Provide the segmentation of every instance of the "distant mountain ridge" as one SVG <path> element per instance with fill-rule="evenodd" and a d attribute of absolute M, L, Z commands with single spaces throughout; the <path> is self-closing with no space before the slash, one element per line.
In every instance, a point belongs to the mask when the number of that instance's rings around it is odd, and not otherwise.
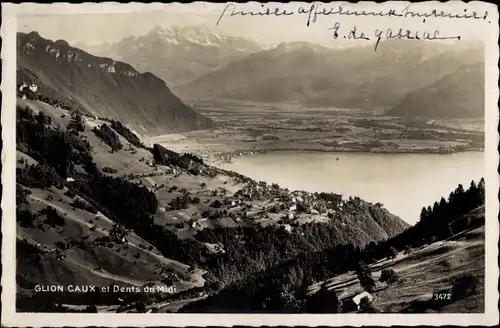
<path fill-rule="evenodd" d="M 377 51 L 373 51 L 373 46 L 338 49 L 333 49 L 304 42 L 298 43 L 283 43 L 273 49 L 262 51 L 232 62 L 222 68 L 176 88 L 176 92 L 185 98 L 204 97 L 265 102 L 297 102 L 313 106 L 332 106 L 340 108 L 379 109 L 388 110 L 397 105 L 410 93 L 416 90 L 433 84 L 444 76 L 453 72 L 463 65 L 472 64 L 483 61 L 482 47 L 475 44 L 465 44 L 447 45 L 435 43 L 426 44 L 408 41 L 394 40 L 381 43 Z"/>
<path fill-rule="evenodd" d="M 90 51 L 97 55 L 109 57 L 129 63 L 140 72 L 151 72 L 157 75 L 171 85 L 184 83 L 221 67 L 231 61 L 262 50 L 262 46 L 255 42 L 244 38 L 231 36 L 215 33 L 208 26 L 198 26 L 157 28 L 142 36 L 130 36 L 112 44 L 105 44 L 101 46 L 89 46 Z"/>
<path fill-rule="evenodd" d="M 129 65 L 112 59 L 93 56 L 77 48 L 72 47 L 64 40 L 53 41 L 42 38 L 37 32 L 27 34 L 19 32 L 17 36 L 18 64 L 17 84 L 33 82 L 39 86 L 39 92 L 54 99 L 71 105 L 96 116 L 107 117 L 119 120 L 129 125 L 141 134 L 156 135 L 171 132 L 187 131 L 207 128 L 213 125 L 211 120 L 202 116 L 186 105 L 172 93 L 162 80 L 150 73 L 139 73 Z"/>
<path fill-rule="evenodd" d="M 455 71 L 443 77 L 431 85 L 417 90 L 404 98 L 402 102 L 390 110 L 388 114 L 393 116 L 414 117 L 458 118 L 477 118 L 484 117 L 484 107 L 485 103 L 484 88 L 484 63 L 475 63 L 477 64 L 465 65 L 460 67 Z"/>

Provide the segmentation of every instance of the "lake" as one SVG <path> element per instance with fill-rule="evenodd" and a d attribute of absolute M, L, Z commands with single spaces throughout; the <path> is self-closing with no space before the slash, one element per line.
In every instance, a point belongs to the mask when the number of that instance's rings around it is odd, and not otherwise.
<path fill-rule="evenodd" d="M 380 202 L 391 212 L 412 225 L 418 221 L 422 207 L 431 205 L 443 196 L 447 199 L 451 191 L 461 184 L 467 189 L 472 179 L 478 182 L 484 175 L 484 152 L 468 152 L 452 154 L 391 154 L 357 153 L 298 152 L 287 151 L 252 155 L 233 159 L 233 163 L 220 164 L 223 169 L 231 170 L 250 177 L 255 180 L 278 183 L 282 187 L 294 190 L 303 190 L 313 192 L 334 192 L 358 197 L 371 202 Z"/>

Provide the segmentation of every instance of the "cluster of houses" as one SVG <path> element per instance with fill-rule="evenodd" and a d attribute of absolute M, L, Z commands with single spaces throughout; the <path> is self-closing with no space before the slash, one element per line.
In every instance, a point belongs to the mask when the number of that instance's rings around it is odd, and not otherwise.
<path fill-rule="evenodd" d="M 224 213 L 215 217 L 226 217 L 233 218 L 236 222 L 240 221 L 244 218 L 252 220 L 254 223 L 271 224 L 277 222 L 286 232 L 293 232 L 293 227 L 300 223 L 298 220 L 302 218 L 314 220 L 318 219 L 322 221 L 335 218 L 343 212 L 347 202 L 350 202 L 350 197 L 344 195 L 329 193 L 312 193 L 304 191 L 291 191 L 287 189 L 280 188 L 277 184 L 269 184 L 263 181 L 257 182 L 250 179 L 243 188 L 239 190 L 231 197 L 226 198 L 224 202 L 224 209 L 220 208 L 218 210 Z M 202 215 L 203 219 L 189 220 L 188 226 L 194 229 L 198 229 L 204 226 L 202 222 L 213 216 Z M 155 172 L 137 175 L 140 177 L 158 175 L 162 173 Z M 167 210 L 164 208 L 159 208 L 160 213 Z M 146 161 L 147 165 L 153 163 Z M 278 216 L 270 214 L 275 212 Z M 210 196 L 217 196 L 217 193 Z M 205 184 L 202 184 L 202 190 Z"/>
<path fill-rule="evenodd" d="M 314 220 L 318 219 L 322 221 L 335 218 L 350 207 L 346 207 L 346 203 L 351 201 L 350 197 L 344 195 L 334 194 L 325 194 L 311 193 L 304 191 L 291 191 L 281 188 L 277 185 L 251 181 L 231 197 L 227 197 L 222 204 L 224 207 L 217 207 L 217 211 L 224 213 L 215 217 L 228 217 L 238 222 L 244 219 L 249 219 L 256 224 L 278 224 L 285 231 L 291 233 L 295 226 L 299 224 L 299 219 Z M 202 229 L 206 226 L 203 222 L 211 218 L 211 215 L 202 215 L 203 217 L 199 219 L 192 219 L 187 222 L 188 227 L 195 229 Z M 159 212 L 165 212 L 166 208 L 160 208 Z M 270 214 L 275 212 L 277 215 Z"/>
<path fill-rule="evenodd" d="M 303 213 L 311 215 L 324 215 L 332 218 L 343 209 L 345 203 L 349 201 L 349 197 L 345 195 L 335 194 L 329 194 L 326 199 L 319 194 L 315 193 L 311 193 L 304 191 L 293 191 L 291 192 L 287 189 L 282 189 L 278 186 L 274 184 L 270 185 L 264 182 L 250 183 L 234 195 L 250 201 L 260 200 L 264 201 L 268 200 L 267 209 L 276 212 L 284 212 L 286 220 L 295 220 L 299 214 Z M 259 214 L 256 210 L 254 214 Z"/>
<path fill-rule="evenodd" d="M 242 219 L 248 219 L 257 224 L 267 225 L 268 224 L 277 224 L 287 232 L 291 233 L 296 225 L 307 222 L 317 220 L 324 222 L 338 218 L 344 213 L 354 210 L 351 203 L 356 201 L 347 195 L 328 193 L 312 193 L 304 191 L 291 191 L 287 189 L 280 188 L 277 184 L 268 184 L 264 182 L 249 181 L 243 188 L 239 190 L 231 197 L 227 197 L 223 203 L 224 209 L 218 208 L 219 212 L 224 213 L 215 217 L 228 217 L 239 223 Z M 194 229 L 202 229 L 205 225 L 201 222 L 213 217 L 209 215 L 199 219 L 188 221 L 188 226 Z"/>
<path fill-rule="evenodd" d="M 28 89 L 31 92 L 36 93 L 38 90 L 38 86 L 36 84 L 32 83 L 29 85 L 24 82 L 19 86 L 19 91 L 22 92 L 26 92 Z"/>
<path fill-rule="evenodd" d="M 286 197 L 288 194 L 288 192 L 280 188 L 276 185 L 270 185 L 262 181 L 260 182 L 250 181 L 252 182 L 248 182 L 246 186 L 238 191 L 234 196 L 240 196 L 250 201 L 255 200 L 265 200 L 278 197 L 276 198 Z"/>
<path fill-rule="evenodd" d="M 249 150 L 235 150 L 231 152 L 219 152 L 207 150 L 206 149 L 203 155 L 204 159 L 205 159 L 210 162 L 223 162 L 230 163 L 232 160 L 234 158 L 251 155 L 258 153 L 262 153 L 266 151 L 264 150 L 256 149 L 253 149 Z"/>
<path fill-rule="evenodd" d="M 32 96 L 38 92 L 38 87 L 37 85 L 33 83 L 29 84 L 29 85 L 24 82 L 19 86 L 18 91 L 18 95 L 20 95 L 22 99 L 27 99 L 30 95 Z"/>

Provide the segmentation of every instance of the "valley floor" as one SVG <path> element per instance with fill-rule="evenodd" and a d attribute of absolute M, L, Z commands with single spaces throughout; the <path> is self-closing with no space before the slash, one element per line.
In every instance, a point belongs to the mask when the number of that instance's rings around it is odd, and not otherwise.
<path fill-rule="evenodd" d="M 229 161 L 234 157 L 259 152 L 287 150 L 306 150 L 342 152 L 406 153 L 449 153 L 465 151 L 481 151 L 484 146 L 484 121 L 477 119 L 434 120 L 426 119 L 410 119 L 390 117 L 359 110 L 348 110 L 328 108 L 305 108 L 296 104 L 266 104 L 246 102 L 208 102 L 195 101 L 194 105 L 200 113 L 214 120 L 218 124 L 216 129 L 160 136 L 149 139 L 148 143 L 161 143 L 176 151 L 187 151 L 194 152 L 213 162 L 222 161 Z"/>

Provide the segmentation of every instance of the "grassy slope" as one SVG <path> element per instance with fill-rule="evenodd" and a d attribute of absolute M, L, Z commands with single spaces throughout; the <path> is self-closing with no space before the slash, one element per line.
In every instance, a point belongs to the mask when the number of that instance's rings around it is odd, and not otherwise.
<path fill-rule="evenodd" d="M 484 311 L 484 283 L 485 265 L 484 226 L 466 232 L 458 234 L 447 240 L 434 243 L 421 248 L 408 255 L 401 253 L 393 260 L 383 260 L 370 266 L 374 277 L 377 282 L 377 287 L 373 295 L 375 300 L 374 304 L 384 312 L 429 312 L 452 313 L 463 312 L 474 313 Z M 452 287 L 454 279 L 465 274 L 474 276 L 479 279 L 479 288 L 476 294 L 444 305 L 437 309 L 426 305 L 435 293 Z M 349 272 L 328 280 L 328 287 L 336 292 L 340 299 L 346 301 L 363 291 L 355 272 Z M 398 282 L 388 285 L 378 282 L 382 269 L 392 268 L 400 278 Z M 473 216 L 484 215 L 484 206 L 468 214 Z M 310 286 L 310 292 L 314 293 L 319 289 L 322 282 Z"/>
<path fill-rule="evenodd" d="M 65 250 L 66 258 L 60 261 L 56 261 L 54 256 L 43 256 L 36 260 L 20 262 L 18 271 L 29 283 L 93 283 L 106 285 L 112 282 L 130 285 L 141 285 L 151 281 L 159 284 L 161 276 L 155 273 L 160 266 L 168 267 L 182 275 L 187 274 L 189 266 L 176 261 L 164 258 L 156 248 L 133 233 L 128 236 L 129 249 L 125 252 L 119 244 L 112 248 L 93 249 L 89 253 L 76 249 Z M 56 209 L 59 213 L 64 215 L 66 226 L 60 231 L 44 226 L 45 231 L 34 228 L 28 229 L 18 226 L 18 238 L 24 238 L 43 245 L 50 249 L 55 248 L 54 243 L 69 237 L 80 239 L 84 236 L 89 236 L 89 239 L 107 235 L 114 222 L 99 213 L 100 220 L 95 220 L 96 215 L 82 210 L 73 208 L 70 204 L 73 200 L 63 195 L 65 191 L 52 188 L 50 190 L 32 189 L 32 194 L 29 198 L 31 209 L 35 212 L 49 205 Z M 131 151 L 122 151 L 110 154 L 110 147 L 95 136 L 91 129 L 104 122 L 97 120 L 87 122 L 87 128 L 83 135 L 93 146 L 93 155 L 99 168 L 110 167 L 118 169 L 117 175 L 130 174 L 146 174 L 151 173 L 155 170 L 144 162 L 138 161 L 143 157 L 149 161 L 153 160 L 151 153 L 146 150 L 138 148 L 128 143 L 121 135 L 120 140 L 126 149 Z M 27 106 L 36 112 L 42 111 L 52 118 L 54 125 L 64 128 L 69 122 L 71 118 L 66 111 L 54 108 L 48 104 L 26 100 L 18 100 L 21 106 Z M 176 285 L 178 291 L 191 287 L 203 285 L 203 279 L 197 269 L 188 275 L 187 281 L 183 281 Z M 23 158 L 30 164 L 36 162 L 25 154 L 18 151 L 17 160 Z M 44 270 L 37 272 L 39 266 L 44 268 L 50 266 L 51 270 Z M 132 256 L 137 253 L 141 254 L 138 260 Z M 93 225 L 97 226 L 94 231 L 89 230 Z M 104 266 L 102 270 L 96 270 L 100 265 Z M 144 245 L 146 249 L 139 247 L 140 243 Z M 19 168 L 25 164 L 18 163 Z"/>

